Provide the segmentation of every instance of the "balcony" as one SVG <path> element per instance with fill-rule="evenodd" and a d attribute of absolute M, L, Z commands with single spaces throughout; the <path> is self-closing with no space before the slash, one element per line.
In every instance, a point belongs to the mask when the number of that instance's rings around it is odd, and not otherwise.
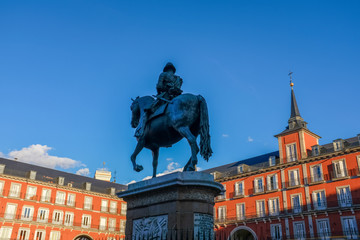
<path fill-rule="evenodd" d="M 349 178 L 350 177 L 348 173 L 347 169 L 343 169 L 342 171 L 331 171 L 330 173 L 332 182 L 333 181 L 335 181 Z"/>
<path fill-rule="evenodd" d="M 321 175 L 313 175 L 309 178 L 308 179 L 309 185 L 312 185 L 324 183 L 329 180 L 329 175 L 328 174 L 325 174 Z"/>
<path fill-rule="evenodd" d="M 215 202 L 219 202 L 224 201 L 226 200 L 226 196 L 224 195 L 219 195 L 221 196 L 217 196 L 215 199 Z"/>
<path fill-rule="evenodd" d="M 301 180 L 295 180 L 291 181 L 285 182 L 285 188 L 291 189 L 294 188 L 302 187 L 303 186 L 300 181 Z"/>
<path fill-rule="evenodd" d="M 261 194 L 265 193 L 264 188 L 265 187 L 255 187 L 257 188 L 253 188 L 253 193 L 254 195 Z"/>

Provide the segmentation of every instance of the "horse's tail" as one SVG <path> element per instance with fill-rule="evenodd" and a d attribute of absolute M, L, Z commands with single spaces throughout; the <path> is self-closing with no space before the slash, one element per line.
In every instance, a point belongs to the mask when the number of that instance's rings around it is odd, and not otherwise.
<path fill-rule="evenodd" d="M 210 144 L 209 123 L 208 110 L 206 102 L 204 98 L 200 95 L 198 95 L 199 102 L 200 108 L 200 154 L 207 162 L 209 158 L 210 158 L 212 154 L 212 150 Z"/>

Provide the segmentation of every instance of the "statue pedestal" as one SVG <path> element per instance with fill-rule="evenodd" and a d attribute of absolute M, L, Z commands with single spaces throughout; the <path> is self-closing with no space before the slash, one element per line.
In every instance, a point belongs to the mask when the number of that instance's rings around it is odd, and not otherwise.
<path fill-rule="evenodd" d="M 128 190 L 123 192 L 118 193 L 118 197 L 123 198 L 127 203 L 126 240 L 135 239 L 190 239 L 188 240 L 212 239 L 213 233 L 213 216 L 214 198 L 220 194 L 223 190 L 223 186 L 213 180 L 213 176 L 209 174 L 200 172 L 178 172 L 128 185 Z"/>

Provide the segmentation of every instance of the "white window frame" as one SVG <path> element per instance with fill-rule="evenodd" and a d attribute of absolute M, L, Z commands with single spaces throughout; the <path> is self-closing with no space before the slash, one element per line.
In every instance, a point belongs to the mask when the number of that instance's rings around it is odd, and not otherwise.
<path fill-rule="evenodd" d="M 67 226 L 73 226 L 74 218 L 74 214 L 75 213 L 71 212 L 66 211 L 64 217 L 64 225 Z"/>
<path fill-rule="evenodd" d="M 126 220 L 122 219 L 120 219 L 120 221 L 119 230 L 120 234 L 125 234 L 126 222 Z"/>
<path fill-rule="evenodd" d="M 26 221 L 32 221 L 33 219 L 34 210 L 34 206 L 25 205 L 22 207 L 21 220 Z"/>
<path fill-rule="evenodd" d="M 345 185 L 347 186 L 342 186 L 336 187 L 337 196 L 338 202 L 340 207 L 351 207 L 352 205 L 352 197 L 350 185 Z M 341 194 L 343 193 L 343 189 L 349 189 L 347 190 L 345 195 Z"/>
<path fill-rule="evenodd" d="M 319 145 L 315 145 L 313 146 L 312 147 L 312 156 L 319 156 L 320 154 L 320 146 Z"/>
<path fill-rule="evenodd" d="M 333 170 L 334 178 L 342 178 L 348 176 L 347 171 L 347 167 L 345 159 L 340 159 L 332 161 Z"/>
<path fill-rule="evenodd" d="M 294 221 L 293 224 L 294 239 L 302 240 L 306 239 L 306 231 L 305 222 L 303 221 Z M 302 231 L 295 231 L 297 230 L 295 226 L 297 226 L 301 224 L 302 226 Z"/>
<path fill-rule="evenodd" d="M 268 175 L 267 178 L 267 190 L 270 191 L 277 190 L 278 188 L 278 177 L 276 173 L 274 174 Z M 275 182 L 271 183 L 272 178 L 273 179 L 275 179 Z"/>
<path fill-rule="evenodd" d="M 30 229 L 28 228 L 19 228 L 18 230 L 18 234 L 17 239 L 20 240 L 29 240 L 30 233 Z M 25 233 L 24 235 L 22 234 Z"/>
<path fill-rule="evenodd" d="M 331 235 L 331 230 L 329 220 L 328 218 L 319 218 L 321 219 L 316 219 L 317 232 L 319 240 L 320 239 L 330 239 Z M 328 230 L 326 231 L 325 232 L 321 222 L 325 222 L 327 226 L 326 226 L 325 230 Z"/>
<path fill-rule="evenodd" d="M 298 160 L 298 158 L 297 143 L 295 142 L 287 144 L 286 144 L 285 148 L 286 150 L 287 162 L 292 162 Z"/>
<path fill-rule="evenodd" d="M 117 213 L 117 201 L 110 201 L 110 205 L 109 212 L 115 214 Z"/>
<path fill-rule="evenodd" d="M 218 209 L 218 220 L 222 221 L 226 220 L 227 212 L 227 207 L 225 206 L 219 206 Z"/>
<path fill-rule="evenodd" d="M 17 208 L 18 204 L 12 203 L 7 203 L 4 216 L 5 219 L 14 219 L 16 215 L 17 211 Z M 15 209 L 13 213 L 9 213 L 9 206 L 15 207 L 13 208 Z"/>
<path fill-rule="evenodd" d="M 355 216 L 343 216 L 342 218 L 341 216 L 341 221 L 343 233 L 347 238 L 348 239 L 358 239 L 358 234 L 359 234 L 356 220 Z M 346 229 L 348 220 L 350 220 L 351 218 L 353 229 L 347 230 L 349 229 Z"/>
<path fill-rule="evenodd" d="M 0 239 L 3 240 L 11 240 L 11 238 L 13 227 L 7 226 L 2 226 L 0 229 Z"/>
<path fill-rule="evenodd" d="M 127 209 L 127 203 L 123 202 L 121 204 L 121 215 L 126 215 Z"/>
<path fill-rule="evenodd" d="M 74 207 L 75 205 L 76 198 L 76 194 L 74 193 L 68 193 L 67 196 L 67 200 L 66 202 L 67 206 L 71 206 Z"/>
<path fill-rule="evenodd" d="M 99 224 L 99 230 L 103 230 L 102 231 L 106 230 L 107 226 L 107 218 L 105 217 L 100 217 Z"/>
<path fill-rule="evenodd" d="M 48 222 L 49 215 L 49 211 L 50 212 L 48 208 L 39 208 L 37 214 L 37 220 L 38 222 L 42 222 L 44 223 Z M 42 215 L 42 210 L 45 213 L 43 214 Z M 43 220 L 42 218 L 43 216 Z"/>
<path fill-rule="evenodd" d="M 3 196 L 3 192 L 5 183 L 5 181 L 0 181 L 0 196 Z"/>
<path fill-rule="evenodd" d="M 29 185 L 28 187 L 27 185 L 26 197 L 24 197 L 28 200 L 36 200 L 37 194 L 37 188 L 38 187 L 34 186 Z"/>
<path fill-rule="evenodd" d="M 292 169 L 288 171 L 289 186 L 292 187 L 299 186 L 300 184 L 300 177 L 299 172 L 300 174 L 299 168 L 295 168 L 297 169 Z M 293 173 L 294 179 L 291 178 L 292 173 Z"/>
<path fill-rule="evenodd" d="M 47 188 L 43 188 L 41 192 L 41 201 L 44 202 L 51 202 L 51 196 L 52 190 Z"/>
<path fill-rule="evenodd" d="M 271 166 L 275 166 L 276 164 L 276 157 L 274 156 L 270 156 L 269 159 L 269 164 L 270 168 Z"/>
<path fill-rule="evenodd" d="M 302 211 L 303 206 L 302 199 L 302 194 L 300 193 L 295 193 L 297 194 L 292 194 L 290 195 L 291 205 L 293 213 L 301 213 Z M 295 205 L 294 198 L 297 197 L 299 198 L 299 207 L 296 207 Z"/>
<path fill-rule="evenodd" d="M 343 149 L 343 140 L 341 139 L 337 140 L 334 140 L 333 143 L 334 151 L 339 151 Z"/>
<path fill-rule="evenodd" d="M 91 215 L 87 214 L 83 214 L 82 217 L 82 223 L 81 221 L 82 225 L 82 228 L 91 228 Z M 84 220 L 87 218 L 87 221 Z"/>
<path fill-rule="evenodd" d="M 57 191 L 56 193 L 55 204 L 61 205 L 65 205 L 66 193 L 67 192 L 61 191 Z"/>
<path fill-rule="evenodd" d="M 282 237 L 282 226 L 279 222 L 279 224 L 270 224 L 271 238 L 273 240 L 280 240 L 284 239 Z"/>
<path fill-rule="evenodd" d="M 12 182 L 10 188 L 8 196 L 14 198 L 19 198 L 20 196 L 22 185 L 23 184 Z M 14 188 L 16 187 L 17 189 L 15 190 Z"/>
<path fill-rule="evenodd" d="M 256 203 L 256 208 L 257 216 L 260 217 L 265 217 L 266 215 L 266 207 L 265 200 L 263 199 L 259 200 L 257 200 Z"/>
<path fill-rule="evenodd" d="M 327 205 L 326 193 L 325 189 L 320 189 L 312 192 L 313 203 L 314 209 L 318 210 L 322 210 L 326 209 Z M 324 193 L 319 196 L 324 197 L 324 199 L 320 199 L 320 203 L 322 204 L 319 204 L 318 193 Z"/>
<path fill-rule="evenodd" d="M 58 225 L 63 223 L 63 220 L 64 212 L 60 210 L 54 210 L 53 213 L 52 223 L 55 224 L 57 224 Z M 59 217 L 56 216 L 58 215 Z"/>
<path fill-rule="evenodd" d="M 269 215 L 272 216 L 276 216 L 280 214 L 280 204 L 279 197 L 275 197 L 273 198 L 269 198 L 268 203 L 268 207 Z"/>
<path fill-rule="evenodd" d="M 324 179 L 323 173 L 322 164 L 315 164 L 310 166 L 311 180 L 312 183 L 319 182 L 323 181 Z M 314 171 L 316 167 L 319 167 L 320 171 L 320 176 L 318 176 L 318 173 Z"/>
<path fill-rule="evenodd" d="M 44 240 L 46 239 L 46 230 L 44 229 L 36 229 L 35 233 L 34 234 L 34 240 L 39 240 L 37 239 Z M 39 233 L 40 234 L 41 232 L 41 237 L 39 238 L 37 238 L 37 234 Z"/>
<path fill-rule="evenodd" d="M 243 196 L 244 194 L 244 181 L 239 181 L 234 184 L 235 196 Z"/>
<path fill-rule="evenodd" d="M 84 204 L 83 209 L 87 210 L 91 210 L 92 208 L 92 206 L 93 198 L 88 196 L 85 196 L 84 199 Z"/>
<path fill-rule="evenodd" d="M 108 230 L 111 231 L 116 231 L 116 218 L 109 218 L 108 226 Z"/>
<path fill-rule="evenodd" d="M 237 220 L 245 220 L 246 218 L 246 212 L 245 203 L 237 203 L 236 206 L 236 214 Z"/>
<path fill-rule="evenodd" d="M 61 232 L 59 231 L 51 231 L 49 236 L 49 240 L 60 240 L 61 238 Z"/>
<path fill-rule="evenodd" d="M 109 200 L 103 199 L 101 199 L 101 210 L 99 211 L 104 212 L 108 212 L 109 202 Z"/>
<path fill-rule="evenodd" d="M 262 177 L 256 177 L 254 180 L 254 193 L 260 193 L 264 192 L 265 188 L 264 187 L 264 178 Z M 261 180 L 261 184 L 259 184 L 259 180 Z"/>

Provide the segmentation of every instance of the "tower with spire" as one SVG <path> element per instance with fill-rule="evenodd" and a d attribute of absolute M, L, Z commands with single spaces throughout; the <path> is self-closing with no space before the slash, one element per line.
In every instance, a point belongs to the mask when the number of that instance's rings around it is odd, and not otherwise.
<path fill-rule="evenodd" d="M 292 72 L 289 73 L 290 78 L 291 96 L 291 112 L 286 129 L 279 134 L 274 136 L 278 138 L 279 146 L 280 163 L 290 162 L 305 158 L 307 157 L 308 151 L 310 151 L 312 146 L 318 145 L 319 136 L 312 132 L 307 128 L 307 124 L 301 116 L 300 113 L 295 96 L 294 89 L 294 85 L 292 77 Z"/>

